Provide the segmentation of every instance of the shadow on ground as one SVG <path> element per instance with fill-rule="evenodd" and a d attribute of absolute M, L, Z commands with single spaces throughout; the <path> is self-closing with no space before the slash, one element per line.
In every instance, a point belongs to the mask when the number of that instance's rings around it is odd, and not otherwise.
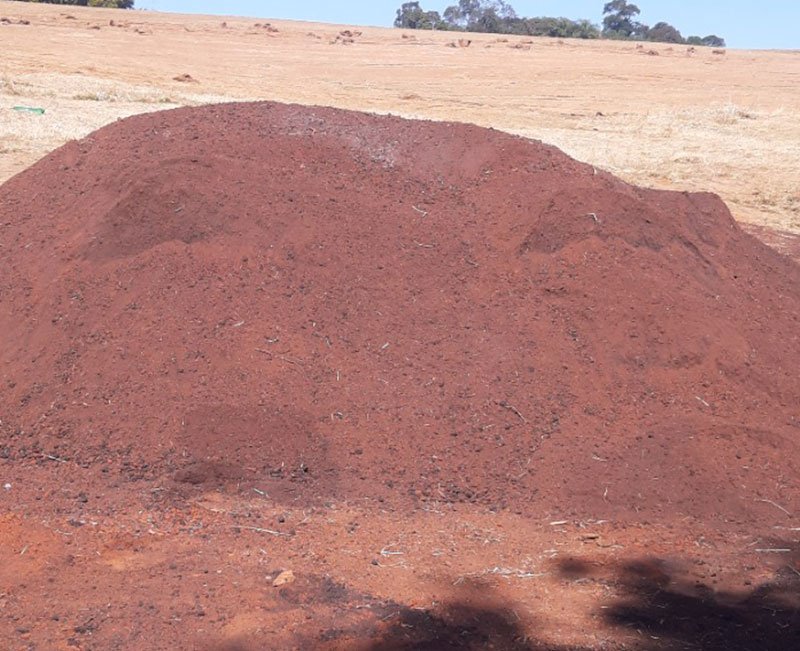
<path fill-rule="evenodd" d="M 536 625 L 532 622 L 522 622 L 511 606 L 500 602 L 484 586 L 479 604 L 465 596 L 465 601 L 451 602 L 436 613 L 426 610 L 403 609 L 385 630 L 377 634 L 374 640 L 360 645 L 356 644 L 352 648 L 361 651 L 397 651 L 409 649 L 428 651 L 456 649 L 506 649 L 516 651 L 526 651 L 539 648 L 526 632 Z"/>
<path fill-rule="evenodd" d="M 554 568 L 567 591 L 571 582 L 602 581 L 604 585 L 613 587 L 614 597 L 595 604 L 600 630 L 593 632 L 608 640 L 599 646 L 582 647 L 553 645 L 536 638 L 537 621 L 519 616 L 524 610 L 504 601 L 486 584 L 463 585 L 448 603 L 432 609 L 418 609 L 374 599 L 367 615 L 356 623 L 351 618 L 355 595 L 349 594 L 350 605 L 341 602 L 342 626 L 296 639 L 291 648 L 319 651 L 349 650 L 356 651 L 433 651 L 454 649 L 473 651 L 489 649 L 515 651 L 585 651 L 623 649 L 634 651 L 694 650 L 711 651 L 786 651 L 800 648 L 800 551 L 782 558 L 783 563 L 769 582 L 738 592 L 723 592 L 687 578 L 687 574 L 666 561 L 650 558 L 637 559 L 610 566 L 585 558 L 572 558 L 559 561 Z M 272 647 L 249 642 L 215 647 L 209 651 L 258 651 Z M 359 595 L 359 601 L 371 598 Z M 793 544 L 778 543 L 785 548 Z"/>
<path fill-rule="evenodd" d="M 596 608 L 612 640 L 618 632 L 635 633 L 637 641 L 619 642 L 617 648 L 628 648 L 640 651 L 660 651 L 668 649 L 696 649 L 706 651 L 783 651 L 800 648 L 800 578 L 796 558 L 789 558 L 768 583 L 740 592 L 715 592 L 708 585 L 687 582 L 684 577 L 670 572 L 669 564 L 657 559 L 642 559 L 629 561 L 612 568 L 609 578 L 619 595 L 608 603 L 597 603 Z M 535 622 L 520 622 L 513 607 L 496 601 L 494 606 L 477 607 L 461 603 L 451 603 L 438 614 L 408 611 L 374 643 L 358 647 L 360 651 L 390 651 L 410 649 L 502 649 L 528 651 L 568 651 L 577 647 L 556 647 L 537 640 Z M 596 570 L 588 563 L 573 559 L 559 563 L 558 571 L 564 579 L 591 579 Z M 774 547 L 787 548 L 792 546 L 778 541 Z"/>
<path fill-rule="evenodd" d="M 772 651 L 800 649 L 800 578 L 793 560 L 777 571 L 770 582 L 742 592 L 718 592 L 703 584 L 688 584 L 675 580 L 659 560 L 645 559 L 625 563 L 617 569 L 621 597 L 604 610 L 606 623 L 613 628 L 624 627 L 641 632 L 651 640 L 636 647 L 643 650 L 678 649 L 701 649 L 705 651 Z"/>

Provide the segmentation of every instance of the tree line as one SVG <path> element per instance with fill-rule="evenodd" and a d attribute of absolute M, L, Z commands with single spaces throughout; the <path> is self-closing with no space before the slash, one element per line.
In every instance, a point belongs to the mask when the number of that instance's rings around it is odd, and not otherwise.
<path fill-rule="evenodd" d="M 600 27 L 588 20 L 573 20 L 557 17 L 521 17 L 506 0 L 459 0 L 458 4 L 447 7 L 443 13 L 424 10 L 418 1 L 403 3 L 397 11 L 394 25 L 401 28 L 477 32 L 515 35 L 594 39 L 601 38 L 648 41 L 719 47 L 725 47 L 725 40 L 717 35 L 683 37 L 678 29 L 666 22 L 659 22 L 651 27 L 637 21 L 641 11 L 638 6 L 625 0 L 615 0 L 605 3 L 603 10 L 603 22 Z"/>
<path fill-rule="evenodd" d="M 134 0 L 18 0 L 26 2 L 35 2 L 64 5 L 117 8 L 130 9 L 134 7 Z"/>

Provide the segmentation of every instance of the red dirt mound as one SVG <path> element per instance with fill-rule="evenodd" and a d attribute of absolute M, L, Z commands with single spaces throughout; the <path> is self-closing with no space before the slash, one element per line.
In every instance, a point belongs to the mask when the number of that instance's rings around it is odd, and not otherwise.
<path fill-rule="evenodd" d="M 273 496 L 304 501 L 363 498 L 395 505 L 464 501 L 541 516 L 636 518 L 691 516 L 749 523 L 774 502 L 797 508 L 800 422 L 800 267 L 742 232 L 718 197 L 637 189 L 540 143 L 476 127 L 266 103 L 183 109 L 129 118 L 63 147 L 0 188 L 0 292 L 2 453 L 18 463 L 46 463 L 48 458 L 73 459 L 111 486 L 139 479 L 187 492 L 194 486 L 260 486 Z"/>

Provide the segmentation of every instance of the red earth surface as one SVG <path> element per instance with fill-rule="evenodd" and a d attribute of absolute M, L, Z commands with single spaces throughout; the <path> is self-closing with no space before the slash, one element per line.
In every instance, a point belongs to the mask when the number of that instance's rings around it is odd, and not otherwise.
<path fill-rule="evenodd" d="M 743 231 L 717 196 L 638 189 L 544 144 L 469 125 L 415 121 L 329 109 L 262 103 L 183 109 L 128 118 L 63 147 L 0 187 L 0 480 L 5 481 L 0 602 L 9 649 L 483 648 L 789 648 L 798 640 L 800 412 L 800 266 Z M 625 598 L 591 624 L 606 637 L 589 640 L 563 628 L 536 639 L 535 626 L 506 601 L 495 609 L 487 576 L 529 578 L 507 566 L 490 567 L 468 598 L 436 597 L 411 582 L 370 574 L 414 554 L 376 543 L 387 532 L 422 542 L 466 524 L 477 530 L 503 527 L 503 558 L 513 563 L 535 539 L 561 579 L 620 588 Z M 675 566 L 641 558 L 645 550 L 664 556 L 694 553 L 749 573 L 758 588 L 723 600 L 709 586 L 717 571 L 677 578 Z M 619 550 L 601 562 L 545 553 L 557 531 L 576 525 L 576 543 Z M 347 535 L 362 536 L 363 563 L 340 564 Z M 441 579 L 449 562 L 429 556 L 415 566 Z M 287 568 L 296 574 L 285 588 L 268 583 Z M 280 563 L 270 550 L 249 541 L 260 535 L 278 548 Z M 487 553 L 473 544 L 464 563 L 478 563 Z M 238 571 L 236 581 L 214 588 L 212 579 Z"/>

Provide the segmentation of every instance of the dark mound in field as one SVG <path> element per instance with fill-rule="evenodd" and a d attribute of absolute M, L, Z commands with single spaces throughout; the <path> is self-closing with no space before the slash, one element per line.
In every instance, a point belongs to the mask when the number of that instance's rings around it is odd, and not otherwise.
<path fill-rule="evenodd" d="M 46 463 L 47 455 L 97 469 L 98 481 L 149 478 L 175 486 L 257 487 L 288 500 L 380 499 L 388 506 L 469 502 L 541 516 L 631 519 L 692 516 L 745 523 L 775 511 L 768 499 L 791 511 L 798 507 L 800 415 L 800 267 L 742 232 L 717 196 L 641 190 L 569 158 L 551 146 L 472 126 L 415 121 L 269 103 L 184 109 L 129 118 L 60 149 L 0 188 L 0 333 L 0 404 L 4 455 L 20 463 Z"/>

